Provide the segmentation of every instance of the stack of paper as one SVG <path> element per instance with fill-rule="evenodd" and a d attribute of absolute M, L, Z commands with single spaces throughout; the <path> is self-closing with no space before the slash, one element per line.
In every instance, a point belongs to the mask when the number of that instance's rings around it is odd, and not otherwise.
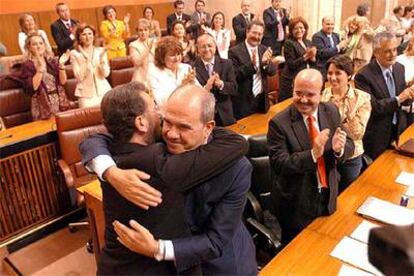
<path fill-rule="evenodd" d="M 344 264 L 343 264 L 340 269 L 338 276 L 372 276 L 372 274 L 351 266 Z"/>
<path fill-rule="evenodd" d="M 364 203 L 360 207 L 357 211 L 361 215 L 369 217 L 384 223 L 396 225 L 406 225 L 414 223 L 414 210 L 409 209 L 374 197 L 368 197 Z"/>
<path fill-rule="evenodd" d="M 368 242 L 369 234 L 371 229 L 378 227 L 380 226 L 378 225 L 365 220 L 363 220 L 355 230 L 351 233 L 350 237 L 354 239 L 367 244 Z"/>
<path fill-rule="evenodd" d="M 410 173 L 403 171 L 402 171 L 396 179 L 396 182 L 403 185 L 410 186 L 414 186 L 414 173 Z"/>
<path fill-rule="evenodd" d="M 362 269 L 371 273 L 378 275 L 382 275 L 382 273 L 378 270 L 369 262 L 368 257 L 368 245 L 348 237 L 344 237 L 336 246 L 330 254 L 331 256 L 339 259 L 354 266 Z"/>

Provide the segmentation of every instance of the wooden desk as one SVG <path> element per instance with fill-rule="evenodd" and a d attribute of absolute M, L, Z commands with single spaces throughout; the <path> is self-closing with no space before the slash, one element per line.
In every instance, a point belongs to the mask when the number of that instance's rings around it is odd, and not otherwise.
<path fill-rule="evenodd" d="M 403 156 L 398 154 L 392 150 L 387 150 L 348 188 L 339 196 L 338 200 L 337 211 L 330 216 L 316 219 L 289 244 L 261 271 L 260 275 L 337 275 L 342 263 L 329 255 L 338 242 L 345 236 L 349 235 L 356 228 L 363 218 L 355 213 L 368 196 L 374 196 L 394 203 L 399 204 L 401 194 L 405 192 L 406 187 L 395 183 L 395 180 L 401 171 L 414 172 L 414 158 Z M 414 123 L 401 135 L 401 142 L 405 141 L 409 138 L 414 138 Z M 412 199 L 409 208 L 414 208 L 413 200 Z"/>
<path fill-rule="evenodd" d="M 58 156 L 57 138 L 55 130 L 55 123 L 54 119 L 33 122 L 1 131 L 0 132 L 0 242 L 12 237 L 21 232 L 43 223 L 64 213 L 70 208 L 70 201 L 66 185 L 60 181 L 56 163 Z"/>

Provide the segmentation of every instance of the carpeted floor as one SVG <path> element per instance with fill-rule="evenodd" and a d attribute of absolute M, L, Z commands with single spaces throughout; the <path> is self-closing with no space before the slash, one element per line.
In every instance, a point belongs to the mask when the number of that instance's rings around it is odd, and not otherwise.
<path fill-rule="evenodd" d="M 42 239 L 19 250 L 9 255 L 8 258 L 15 267 L 24 275 L 52 275 L 56 276 L 63 275 L 67 276 L 88 275 L 96 275 L 96 265 L 94 255 L 87 252 L 85 245 L 89 237 L 89 228 L 80 228 L 76 233 L 70 233 L 66 227 Z"/>

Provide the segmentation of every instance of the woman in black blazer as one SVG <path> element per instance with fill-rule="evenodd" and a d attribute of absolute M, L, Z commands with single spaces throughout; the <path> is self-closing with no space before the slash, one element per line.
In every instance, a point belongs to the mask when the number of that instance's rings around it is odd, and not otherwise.
<path fill-rule="evenodd" d="M 309 28 L 307 22 L 301 17 L 297 17 L 290 20 L 288 27 L 289 29 L 289 36 L 284 45 L 284 55 L 286 63 L 282 72 L 279 89 L 279 101 L 292 97 L 293 80 L 297 73 L 303 69 L 308 68 L 316 68 L 316 47 L 312 46 L 311 40 L 306 39 L 307 33 Z"/>

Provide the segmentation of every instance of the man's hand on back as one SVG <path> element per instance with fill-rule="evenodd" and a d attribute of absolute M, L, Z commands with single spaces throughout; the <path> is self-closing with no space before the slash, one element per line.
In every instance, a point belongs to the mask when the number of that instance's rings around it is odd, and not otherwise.
<path fill-rule="evenodd" d="M 124 170 L 120 169 L 113 165 L 104 172 L 103 177 L 125 198 L 129 201 L 133 203 L 141 208 L 145 209 L 149 209 L 149 207 L 155 207 L 162 202 L 161 193 L 143 181 L 143 180 L 147 180 L 151 177 L 149 175 L 143 172 L 139 171 L 135 169 Z"/>

